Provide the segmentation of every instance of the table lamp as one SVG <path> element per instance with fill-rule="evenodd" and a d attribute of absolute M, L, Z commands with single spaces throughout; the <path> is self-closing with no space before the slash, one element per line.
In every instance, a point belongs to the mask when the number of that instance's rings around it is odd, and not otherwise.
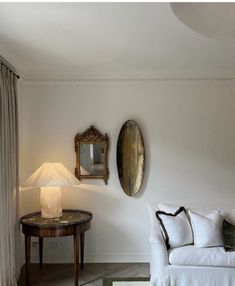
<path fill-rule="evenodd" d="M 35 171 L 26 181 L 23 185 L 23 187 L 40 187 L 41 216 L 44 218 L 57 218 L 62 216 L 62 198 L 61 187 L 63 186 L 78 185 L 80 182 L 71 172 L 67 170 L 63 164 L 58 162 L 54 163 L 47 162 L 42 164 L 40 168 Z"/>

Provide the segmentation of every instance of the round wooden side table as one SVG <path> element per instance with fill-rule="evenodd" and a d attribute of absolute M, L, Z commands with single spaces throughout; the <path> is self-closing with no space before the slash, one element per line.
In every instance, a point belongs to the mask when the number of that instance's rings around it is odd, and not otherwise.
<path fill-rule="evenodd" d="M 25 253 L 26 275 L 26 286 L 30 286 L 30 264 L 31 236 L 39 237 L 39 247 L 40 267 L 42 267 L 43 253 L 43 237 L 53 237 L 68 236 L 73 235 L 74 239 L 74 264 L 75 286 L 78 286 L 79 270 L 79 241 L 80 243 L 80 251 L 81 263 L 80 267 L 83 268 L 84 262 L 84 247 L 85 233 L 90 227 L 92 218 L 92 214 L 89 212 L 81 210 L 65 209 L 61 217 L 52 219 L 46 218 L 42 218 L 40 212 L 31 213 L 21 217 L 20 222 L 22 225 L 22 231 L 25 236 Z"/>

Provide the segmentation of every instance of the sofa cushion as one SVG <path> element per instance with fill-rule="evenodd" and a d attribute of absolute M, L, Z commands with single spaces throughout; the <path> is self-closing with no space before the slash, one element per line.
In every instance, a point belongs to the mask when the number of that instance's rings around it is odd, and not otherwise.
<path fill-rule="evenodd" d="M 181 247 L 172 249 L 169 252 L 169 260 L 170 264 L 174 265 L 195 266 L 208 266 L 229 267 L 235 267 L 235 252 L 226 252 L 224 248 L 222 247 L 200 248 L 196 247 L 193 245 L 189 245 Z"/>
<path fill-rule="evenodd" d="M 184 207 L 180 207 L 176 212 L 172 213 L 168 213 L 160 210 L 156 212 L 156 216 L 160 223 L 162 229 L 164 233 L 167 249 L 181 246 L 194 243 L 193 242 L 193 236 L 191 227 Z"/>
<path fill-rule="evenodd" d="M 218 210 L 212 212 L 206 216 L 203 215 L 189 210 L 189 214 L 191 221 L 193 231 L 194 241 L 194 245 L 198 247 L 212 247 L 221 246 L 223 245 L 222 234 L 222 218 Z"/>

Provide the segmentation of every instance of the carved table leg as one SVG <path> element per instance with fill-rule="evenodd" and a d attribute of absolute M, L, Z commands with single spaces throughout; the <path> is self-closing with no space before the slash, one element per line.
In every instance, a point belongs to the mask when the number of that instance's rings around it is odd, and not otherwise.
<path fill-rule="evenodd" d="M 30 250 L 31 242 L 31 236 L 30 236 L 26 234 L 25 235 L 25 255 L 26 271 L 26 286 L 30 286 L 30 252 L 31 248 Z"/>
<path fill-rule="evenodd" d="M 42 268 L 43 260 L 43 237 L 39 237 L 39 252 L 40 264 L 40 268 Z"/>
<path fill-rule="evenodd" d="M 84 244 L 85 236 L 85 232 L 81 232 L 80 235 L 80 245 L 81 259 L 81 263 L 80 268 L 83 269 L 84 265 Z"/>
<path fill-rule="evenodd" d="M 78 234 L 76 230 L 76 233 L 74 235 L 74 264 L 75 280 L 75 286 L 78 286 L 79 270 L 79 232 Z"/>

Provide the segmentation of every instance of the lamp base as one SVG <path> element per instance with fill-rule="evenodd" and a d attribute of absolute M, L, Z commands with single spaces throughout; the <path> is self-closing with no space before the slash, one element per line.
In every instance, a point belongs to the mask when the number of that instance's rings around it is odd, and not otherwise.
<path fill-rule="evenodd" d="M 62 216 L 62 197 L 61 188 L 59 187 L 41 187 L 40 200 L 41 198 L 41 217 L 46 218 L 57 218 Z"/>

